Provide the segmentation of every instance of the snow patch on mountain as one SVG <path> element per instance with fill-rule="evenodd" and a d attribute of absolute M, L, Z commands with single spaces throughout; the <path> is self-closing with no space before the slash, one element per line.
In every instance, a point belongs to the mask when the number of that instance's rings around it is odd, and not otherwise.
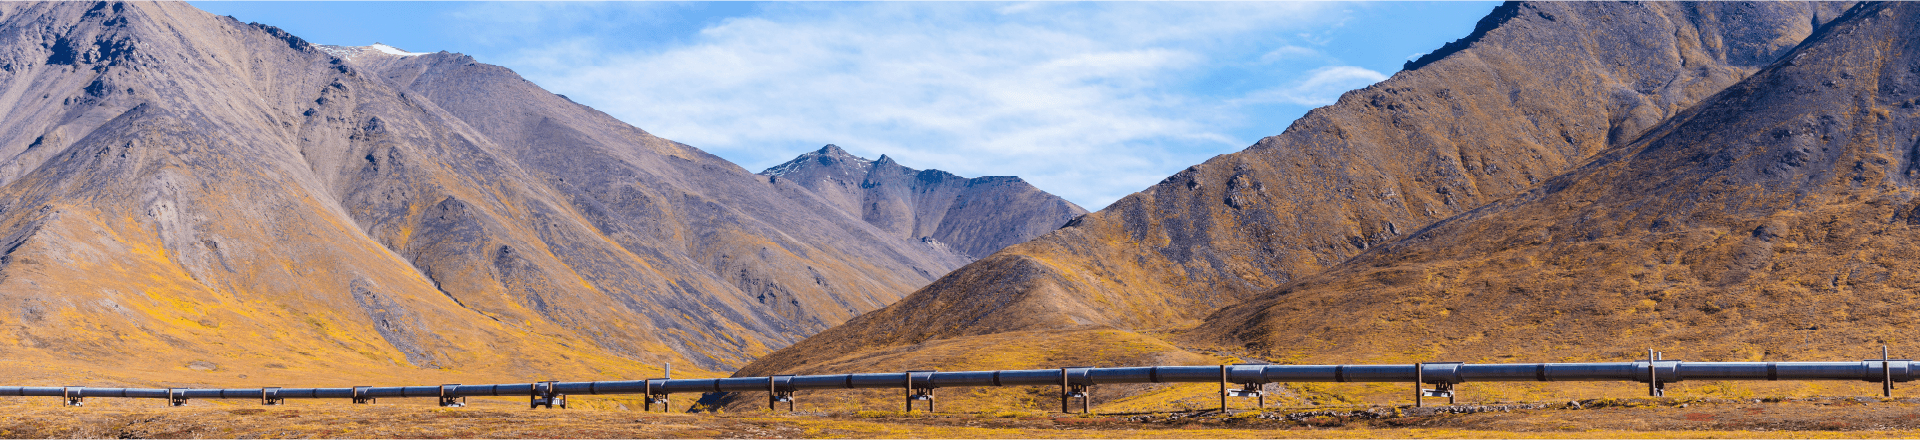
<path fill-rule="evenodd" d="M 374 53 L 396 56 L 416 56 L 429 54 L 422 52 L 409 52 L 396 47 L 377 42 L 371 45 L 360 46 L 316 45 L 320 50 L 336 57 L 350 61 L 354 58 L 363 54 Z"/>
<path fill-rule="evenodd" d="M 818 162 L 822 165 L 837 167 L 844 177 L 854 177 L 852 171 L 865 172 L 873 161 L 849 153 L 835 145 L 829 144 L 819 150 L 804 154 L 791 161 L 772 167 L 759 173 L 760 175 L 781 176 L 796 170 L 809 166 L 809 162 Z M 843 163 L 852 166 L 837 166 Z"/>

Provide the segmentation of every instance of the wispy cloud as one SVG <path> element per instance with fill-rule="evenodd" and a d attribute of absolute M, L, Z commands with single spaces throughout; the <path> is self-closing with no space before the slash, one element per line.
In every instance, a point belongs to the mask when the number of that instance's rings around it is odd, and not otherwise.
<path fill-rule="evenodd" d="M 1315 69 L 1308 73 L 1308 77 L 1285 87 L 1264 90 L 1250 95 L 1245 102 L 1284 102 L 1307 106 L 1321 106 L 1333 104 L 1344 92 L 1382 81 L 1387 79 L 1387 75 L 1372 70 L 1354 66 L 1328 66 Z"/>
<path fill-rule="evenodd" d="M 1263 63 L 1271 63 L 1287 61 L 1298 61 L 1304 59 L 1323 57 L 1319 51 L 1304 47 L 1288 45 L 1270 51 L 1262 55 L 1259 60 Z"/>
<path fill-rule="evenodd" d="M 1267 3 L 1197 4 L 1041 4 L 777 4 L 708 24 L 690 37 L 650 47 L 606 36 L 620 33 L 558 34 L 507 61 L 540 85 L 600 109 L 651 132 L 719 154 L 755 171 L 830 142 L 869 157 L 886 154 L 909 166 L 941 169 L 964 175 L 1018 175 L 1093 210 L 1206 157 L 1243 148 L 1253 140 L 1230 137 L 1224 127 L 1238 101 L 1186 94 L 1218 64 L 1253 60 L 1298 62 L 1319 52 L 1288 43 L 1276 29 L 1312 25 L 1340 13 L 1317 4 Z M 477 28 L 526 22 L 579 27 L 599 26 L 607 6 L 489 5 L 467 12 Z M 1284 88 L 1261 91 L 1250 99 L 1319 105 L 1347 89 L 1385 78 L 1379 72 L 1351 66 L 1328 66 Z M 644 32 L 624 17 L 619 32 Z"/>

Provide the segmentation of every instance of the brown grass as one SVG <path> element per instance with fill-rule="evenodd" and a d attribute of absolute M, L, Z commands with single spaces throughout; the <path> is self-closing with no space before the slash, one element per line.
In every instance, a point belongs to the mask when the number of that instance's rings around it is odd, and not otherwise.
<path fill-rule="evenodd" d="M 1088 416 L 1051 414 L 950 412 L 938 414 L 883 412 L 838 412 L 694 414 L 639 413 L 619 400 L 583 399 L 571 410 L 528 410 L 515 400 L 476 400 L 469 408 L 438 408 L 423 400 L 400 400 L 370 405 L 351 405 L 338 402 L 293 402 L 287 406 L 261 407 L 244 402 L 196 401 L 183 408 L 166 408 L 156 401 L 99 399 L 82 408 L 59 407 L 54 399 L 10 398 L 0 402 L 0 437 L 11 438 L 588 438 L 1374 438 L 1397 437 L 1442 438 L 1726 438 L 1845 438 L 1912 437 L 1920 434 L 1919 399 L 1894 400 L 1845 398 L 1773 399 L 1600 399 L 1583 401 L 1578 409 L 1559 403 L 1536 409 L 1462 405 L 1455 411 L 1412 410 L 1404 407 L 1292 408 L 1238 412 L 1225 416 L 1207 412 L 1147 413 L 1098 413 Z"/>

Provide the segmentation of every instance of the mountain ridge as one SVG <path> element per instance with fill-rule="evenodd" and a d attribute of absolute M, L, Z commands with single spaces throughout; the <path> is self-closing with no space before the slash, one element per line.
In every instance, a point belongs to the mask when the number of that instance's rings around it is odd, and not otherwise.
<path fill-rule="evenodd" d="M 1273 356 L 1300 353 L 1331 344 L 1374 353 L 1426 352 L 1454 357 L 1535 350 L 1547 345 L 1591 356 L 1617 356 L 1628 347 L 1672 347 L 1675 354 L 1733 360 L 1802 359 L 1865 351 L 1868 346 L 1904 342 L 1897 329 L 1913 325 L 1911 292 L 1919 276 L 1896 262 L 1920 253 L 1914 246 L 1915 156 L 1912 151 L 1920 53 L 1913 44 L 1920 9 L 1896 2 L 1857 5 L 1777 62 L 1635 142 L 1615 149 L 1536 189 L 1448 220 L 1320 275 L 1215 314 L 1195 337 L 1242 341 Z M 1421 330 L 1435 342 L 1418 350 L 1368 334 Z M 1486 310 L 1468 304 L 1497 305 L 1501 319 L 1489 321 Z M 1474 337 L 1470 332 L 1499 333 L 1501 338 Z M 1485 322 L 1469 330 L 1461 322 Z"/>
<path fill-rule="evenodd" d="M 1088 212 L 1071 202 L 1032 186 L 1017 176 L 989 176 L 966 178 L 936 169 L 918 170 L 901 165 L 885 154 L 872 161 L 846 152 L 835 144 L 828 145 L 757 173 L 772 180 L 787 179 L 815 191 L 838 207 L 882 229 L 911 240 L 943 244 L 970 258 L 984 257 L 1004 247 L 1043 235 Z"/>
<path fill-rule="evenodd" d="M 1344 94 L 1335 105 L 1319 108 L 1245 150 L 1207 160 L 1042 237 L 1010 247 L 953 272 L 895 304 L 861 316 L 754 362 L 737 374 L 807 373 L 858 360 L 861 354 L 954 345 L 995 333 L 1109 328 L 1149 335 L 1199 325 L 1216 309 L 1255 298 L 1447 218 L 1527 190 L 1607 149 L 1639 137 L 1667 119 L 1771 63 L 1846 5 L 1815 3 L 1517 3 L 1504 4 L 1498 12 L 1512 14 L 1448 55 L 1374 85 Z"/>
<path fill-rule="evenodd" d="M 131 382 L 235 383 L 238 371 L 256 380 L 344 380 L 412 376 L 465 380 L 530 376 L 641 377 L 658 373 L 658 362 L 675 362 L 685 374 L 714 374 L 896 298 L 966 260 L 926 244 L 894 238 L 789 183 L 773 183 L 696 148 L 667 140 L 546 91 L 506 69 L 447 52 L 401 56 L 376 49 L 344 59 L 274 27 L 217 17 L 180 3 L 0 3 L 0 195 L 0 236 L 7 239 L 0 275 L 0 354 L 22 360 L 21 373 Z M 78 376 L 92 365 L 124 366 L 106 374 Z M 212 370 L 187 368 L 190 360 L 219 364 Z"/>

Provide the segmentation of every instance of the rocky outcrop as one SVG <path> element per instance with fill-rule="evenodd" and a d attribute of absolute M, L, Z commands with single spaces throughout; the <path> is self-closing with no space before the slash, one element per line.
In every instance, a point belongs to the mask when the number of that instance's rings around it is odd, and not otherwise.
<path fill-rule="evenodd" d="M 1086 213 L 1083 208 L 1037 188 L 1014 176 L 962 177 L 938 170 L 917 170 L 900 165 L 883 154 L 877 161 L 854 156 L 834 145 L 830 145 L 759 173 L 774 181 L 790 181 L 814 191 L 820 198 L 898 237 L 943 244 L 972 258 L 982 258 L 1012 244 L 1020 243 L 1056 229 L 1073 218 Z"/>

